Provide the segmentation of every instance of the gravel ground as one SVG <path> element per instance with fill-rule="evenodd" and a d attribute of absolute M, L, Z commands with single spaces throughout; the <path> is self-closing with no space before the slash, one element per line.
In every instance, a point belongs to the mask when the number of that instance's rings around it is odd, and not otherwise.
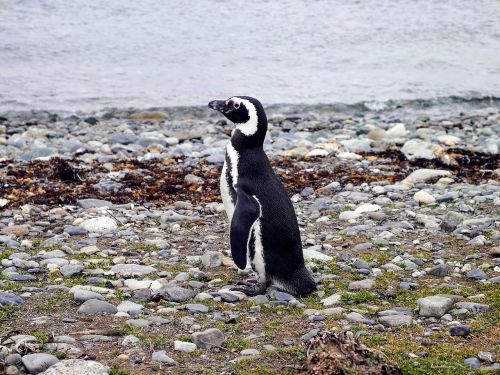
<path fill-rule="evenodd" d="M 230 257 L 227 223 L 217 184 L 231 127 L 202 107 L 70 114 L 43 112 L 0 114 L 0 372 L 8 374 L 41 373 L 47 374 L 294 373 L 319 371 L 312 358 L 318 354 L 318 337 L 329 337 L 327 332 L 351 332 L 357 341 L 373 349 L 405 374 L 466 374 L 500 372 L 500 289 L 500 215 L 499 153 L 500 114 L 498 103 L 469 104 L 465 111 L 414 106 L 376 111 L 365 108 L 301 107 L 274 107 L 269 109 L 270 127 L 265 149 L 291 197 L 298 217 L 306 261 L 318 283 L 318 292 L 301 300 L 271 288 L 265 294 L 250 298 L 228 288 L 249 276 L 237 270 Z"/>

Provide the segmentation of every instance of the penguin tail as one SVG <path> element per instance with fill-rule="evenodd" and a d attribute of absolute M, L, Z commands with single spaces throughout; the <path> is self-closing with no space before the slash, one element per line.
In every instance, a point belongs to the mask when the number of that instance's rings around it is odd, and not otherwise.
<path fill-rule="evenodd" d="M 314 280 L 312 276 L 305 266 L 297 268 L 286 280 L 276 280 L 275 285 L 279 288 L 284 290 L 297 296 L 305 297 L 317 290 L 316 282 Z"/>

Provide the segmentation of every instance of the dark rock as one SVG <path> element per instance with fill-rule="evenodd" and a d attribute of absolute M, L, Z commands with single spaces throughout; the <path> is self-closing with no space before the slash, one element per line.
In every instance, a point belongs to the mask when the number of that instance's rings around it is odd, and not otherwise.
<path fill-rule="evenodd" d="M 449 330 L 451 336 L 457 336 L 464 337 L 469 335 L 471 331 L 470 326 L 460 325 L 459 326 L 455 326 L 450 328 L 450 332 Z"/>

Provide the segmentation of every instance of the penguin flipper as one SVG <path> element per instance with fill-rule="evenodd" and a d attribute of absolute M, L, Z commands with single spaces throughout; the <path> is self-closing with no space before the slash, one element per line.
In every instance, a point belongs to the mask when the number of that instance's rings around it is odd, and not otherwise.
<path fill-rule="evenodd" d="M 231 253 L 234 261 L 238 268 L 242 269 L 246 269 L 248 245 L 250 239 L 252 226 L 260 216 L 260 205 L 258 201 L 255 197 L 248 194 L 240 187 L 237 191 L 237 200 L 231 223 L 230 236 Z"/>

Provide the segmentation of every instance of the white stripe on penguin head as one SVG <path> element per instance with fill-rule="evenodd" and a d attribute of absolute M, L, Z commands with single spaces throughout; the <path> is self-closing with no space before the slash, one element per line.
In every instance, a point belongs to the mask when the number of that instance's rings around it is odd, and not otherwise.
<path fill-rule="evenodd" d="M 257 132 L 258 128 L 258 118 L 256 109 L 254 105 L 250 101 L 237 97 L 232 97 L 228 101 L 232 101 L 241 105 L 243 104 L 247 109 L 249 118 L 247 122 L 243 123 L 237 125 L 236 129 L 240 130 L 244 135 L 249 136 L 253 135 Z"/>

